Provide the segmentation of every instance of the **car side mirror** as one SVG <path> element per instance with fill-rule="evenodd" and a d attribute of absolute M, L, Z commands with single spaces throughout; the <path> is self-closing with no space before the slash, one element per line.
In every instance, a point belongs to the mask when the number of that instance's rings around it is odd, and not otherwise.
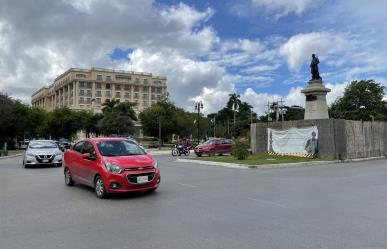
<path fill-rule="evenodd" d="M 94 156 L 89 153 L 84 153 L 83 155 L 82 153 L 82 158 L 88 160 L 95 160 L 96 159 L 95 156 Z"/>

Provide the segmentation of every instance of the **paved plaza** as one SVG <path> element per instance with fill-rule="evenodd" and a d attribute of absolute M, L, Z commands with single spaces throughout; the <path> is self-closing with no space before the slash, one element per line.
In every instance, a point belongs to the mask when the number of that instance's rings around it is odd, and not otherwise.
<path fill-rule="evenodd" d="M 168 155 L 158 155 L 162 175 L 162 184 L 156 192 L 151 194 L 132 194 L 113 196 L 106 200 L 97 199 L 92 189 L 78 185 L 71 187 L 64 186 L 62 168 L 47 168 L 25 169 L 21 166 L 21 157 L 0 160 L 0 249 L 34 249 L 91 248 L 95 249 L 152 248 L 159 249 L 184 248 L 258 248 L 269 249 L 273 248 L 312 249 L 324 248 L 343 249 L 387 248 L 387 161 L 379 160 L 355 163 L 275 169 L 236 169 L 177 162 Z"/>

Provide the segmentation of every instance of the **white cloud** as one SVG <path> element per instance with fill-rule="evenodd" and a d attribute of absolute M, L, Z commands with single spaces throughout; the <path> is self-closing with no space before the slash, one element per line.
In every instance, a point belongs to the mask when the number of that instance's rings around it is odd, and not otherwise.
<path fill-rule="evenodd" d="M 254 6 L 261 7 L 265 7 L 266 10 L 270 13 L 274 14 L 275 19 L 277 19 L 290 13 L 301 14 L 313 4 L 316 4 L 317 0 L 261 0 L 251 0 L 251 1 Z"/>
<path fill-rule="evenodd" d="M 185 57 L 181 54 L 170 49 L 157 52 L 158 53 L 142 50 L 144 49 L 137 49 L 129 55 L 131 64 L 125 63 L 119 66 L 130 70 L 132 68 L 136 71 L 141 71 L 152 72 L 159 75 L 168 75 L 168 91 L 170 92 L 172 100 L 181 106 L 192 110 L 193 104 L 192 99 L 196 97 L 201 96 L 207 100 L 206 95 L 209 92 L 217 88 L 220 89 L 229 88 L 226 83 L 224 83 L 226 73 L 223 68 L 218 66 L 215 62 L 207 61 L 196 61 Z M 209 104 L 205 103 L 206 105 L 205 109 L 211 110 L 213 109 L 212 100 L 208 100 Z"/>
<path fill-rule="evenodd" d="M 212 8 L 201 11 L 182 3 L 176 5 L 168 6 L 157 4 L 150 0 L 115 1 L 93 0 L 82 1 L 78 0 L 67 0 L 59 1 L 43 0 L 39 2 L 42 6 L 30 1 L 24 2 L 9 0 L 0 0 L 0 76 L 2 80 L 0 84 L 0 89 L 29 102 L 31 93 L 50 82 L 61 73 L 71 67 L 105 67 L 109 68 L 121 66 L 116 62 L 110 60 L 109 55 L 112 50 L 118 47 L 123 48 L 131 48 L 138 51 L 147 51 L 147 59 L 153 56 L 159 56 L 158 52 L 163 51 L 161 56 L 168 57 L 168 51 L 174 56 L 178 55 L 182 63 L 189 63 L 181 70 L 187 74 L 172 75 L 175 69 L 169 66 L 170 71 L 161 71 L 171 79 L 180 77 L 195 78 L 189 73 L 196 70 L 191 68 L 199 68 L 196 75 L 203 78 L 200 87 L 218 77 L 206 78 L 202 75 L 211 75 L 211 71 L 214 66 L 210 63 L 201 63 L 187 58 L 193 55 L 206 54 L 219 39 L 213 29 L 204 24 L 213 13 Z M 166 67 L 169 61 L 164 61 L 158 67 Z M 150 66 L 149 72 L 155 73 Z M 175 67 L 182 66 L 175 63 Z"/>
<path fill-rule="evenodd" d="M 326 58 L 329 54 L 341 52 L 349 48 L 350 41 L 343 35 L 339 34 L 333 34 L 329 32 L 313 32 L 311 33 L 302 33 L 291 37 L 287 42 L 282 45 L 279 49 L 280 54 L 285 58 L 290 69 L 298 71 L 304 62 L 310 60 L 311 54 L 324 55 Z"/>
<path fill-rule="evenodd" d="M 263 93 L 258 93 L 249 87 L 241 96 L 242 100 L 247 102 L 253 106 L 255 112 L 259 114 L 259 115 L 263 115 L 267 110 L 267 105 L 269 101 L 271 102 L 280 100 L 281 99 L 283 100 L 285 105 L 289 106 L 296 105 L 300 106 L 305 107 L 305 95 L 300 92 L 305 87 L 292 87 L 286 95 L 273 94 Z M 329 107 L 337 98 L 342 96 L 346 87 L 348 83 L 347 82 L 339 84 L 333 84 L 329 83 L 325 85 L 327 88 L 331 89 L 331 92 L 327 94 L 327 103 Z"/>

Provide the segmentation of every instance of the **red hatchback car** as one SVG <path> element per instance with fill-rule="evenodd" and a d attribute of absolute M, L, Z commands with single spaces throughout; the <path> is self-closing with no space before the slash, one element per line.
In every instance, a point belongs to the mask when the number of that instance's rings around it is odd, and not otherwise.
<path fill-rule="evenodd" d="M 157 189 L 160 183 L 160 173 L 157 162 L 139 146 L 134 142 L 124 138 L 92 138 L 79 141 L 64 153 L 64 172 L 66 185 L 71 186 L 76 182 L 93 187 L 98 198 L 105 198 L 110 193 L 119 193 L 139 191 L 153 191 Z"/>
<path fill-rule="evenodd" d="M 216 154 L 220 154 L 219 155 L 232 153 L 232 149 L 233 143 L 232 145 L 232 140 L 228 139 L 217 138 L 213 138 L 195 147 L 194 151 L 197 156 L 199 157 L 203 155 L 203 154 L 207 154 L 210 156 L 215 156 Z"/>

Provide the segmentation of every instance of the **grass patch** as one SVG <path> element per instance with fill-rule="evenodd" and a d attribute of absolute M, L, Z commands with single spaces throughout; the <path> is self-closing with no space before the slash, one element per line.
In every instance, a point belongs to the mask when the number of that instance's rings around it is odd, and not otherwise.
<path fill-rule="evenodd" d="M 218 162 L 231 163 L 251 165 L 277 164 L 286 163 L 310 162 L 317 161 L 331 161 L 335 159 L 331 158 L 318 158 L 312 159 L 300 157 L 290 156 L 280 156 L 265 154 L 254 154 L 249 156 L 246 160 L 238 160 L 232 156 L 216 156 L 210 157 L 206 156 L 189 158 L 195 160 L 207 161 Z"/>

